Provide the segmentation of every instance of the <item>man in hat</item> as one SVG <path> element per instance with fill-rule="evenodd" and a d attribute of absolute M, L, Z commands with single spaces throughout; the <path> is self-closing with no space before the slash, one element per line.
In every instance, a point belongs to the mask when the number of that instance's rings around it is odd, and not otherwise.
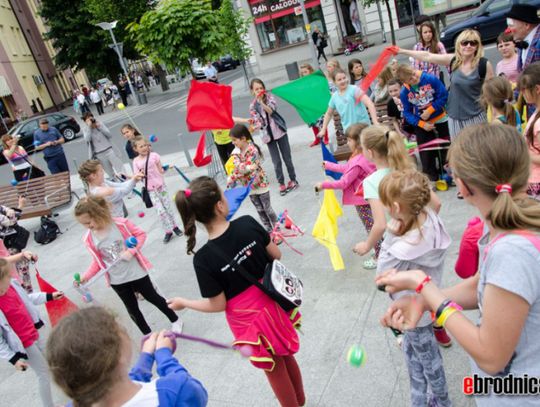
<path fill-rule="evenodd" d="M 514 4 L 507 15 L 507 23 L 512 32 L 514 40 L 518 49 L 518 71 L 520 72 L 527 66 L 535 62 L 540 60 L 540 19 L 537 13 L 537 6 L 522 4 Z"/>
<path fill-rule="evenodd" d="M 39 121 L 39 128 L 34 133 L 34 145 L 36 151 L 44 150 L 44 158 L 51 173 L 52 174 L 69 171 L 67 160 L 62 145 L 65 141 L 63 137 L 55 127 L 49 127 L 49 123 L 47 117 L 42 117 Z"/>

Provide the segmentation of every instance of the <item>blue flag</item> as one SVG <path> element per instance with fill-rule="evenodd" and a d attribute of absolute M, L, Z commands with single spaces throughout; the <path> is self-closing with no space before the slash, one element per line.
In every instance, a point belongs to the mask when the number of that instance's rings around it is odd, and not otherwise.
<path fill-rule="evenodd" d="M 328 150 L 325 144 L 321 141 L 320 146 L 321 144 L 322 155 L 323 161 L 328 161 L 333 163 L 337 163 L 337 161 L 334 157 L 332 153 Z M 325 170 L 325 174 L 331 177 L 335 180 L 339 180 L 343 174 L 328 170 Z"/>
<path fill-rule="evenodd" d="M 229 207 L 229 213 L 226 218 L 226 220 L 230 220 L 238 210 L 243 202 L 249 194 L 251 188 L 252 180 L 248 185 L 241 187 L 234 188 L 228 189 L 224 191 L 225 198 L 227 199 Z"/>

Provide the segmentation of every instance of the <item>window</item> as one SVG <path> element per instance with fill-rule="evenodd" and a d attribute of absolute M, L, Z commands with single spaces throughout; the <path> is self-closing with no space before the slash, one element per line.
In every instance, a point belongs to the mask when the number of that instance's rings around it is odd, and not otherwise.
<path fill-rule="evenodd" d="M 487 8 L 488 13 L 492 13 L 510 8 L 510 1 L 508 0 L 494 0 Z"/>
<path fill-rule="evenodd" d="M 38 122 L 37 120 L 33 120 L 28 123 L 21 128 L 21 132 L 23 133 L 32 134 L 38 129 Z"/>
<path fill-rule="evenodd" d="M 249 0 L 250 5 L 256 29 L 263 52 L 288 46 L 304 42 L 308 40 L 307 33 L 304 24 L 298 0 Z M 318 25 L 321 31 L 325 31 L 322 10 L 320 4 L 320 0 L 305 1 L 305 5 L 308 18 L 312 25 Z"/>
<path fill-rule="evenodd" d="M 420 15 L 418 0 L 414 0 L 403 2 L 398 0 L 394 0 L 395 2 L 396 12 L 398 20 L 399 27 L 409 26 L 413 24 L 413 20 L 412 15 L 414 10 L 414 16 L 415 18 Z M 411 3 L 412 5 L 412 12 L 411 9 Z"/>

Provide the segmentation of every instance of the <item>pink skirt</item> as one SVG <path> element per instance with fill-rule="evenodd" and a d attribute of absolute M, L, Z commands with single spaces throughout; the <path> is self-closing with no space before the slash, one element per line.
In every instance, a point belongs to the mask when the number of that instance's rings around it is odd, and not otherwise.
<path fill-rule="evenodd" d="M 255 367 L 270 371 L 274 368 L 275 363 L 272 355 L 281 356 L 294 355 L 299 349 L 299 339 L 295 328 L 300 326 L 301 315 L 297 308 L 287 313 L 274 301 L 255 286 L 251 286 L 244 292 L 227 301 L 226 310 L 226 317 L 230 328 L 235 338 L 234 345 L 249 345 L 251 349 L 250 361 Z"/>

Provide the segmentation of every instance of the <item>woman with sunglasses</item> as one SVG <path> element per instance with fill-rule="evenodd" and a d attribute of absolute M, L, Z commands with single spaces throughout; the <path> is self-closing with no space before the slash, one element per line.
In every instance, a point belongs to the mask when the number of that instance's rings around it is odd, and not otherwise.
<path fill-rule="evenodd" d="M 480 102 L 481 91 L 484 80 L 494 76 L 494 71 L 490 62 L 483 57 L 484 53 L 479 33 L 475 30 L 466 29 L 456 38 L 455 53 L 443 54 L 437 54 L 426 51 L 415 51 L 400 49 L 399 53 L 409 56 L 421 61 L 449 66 L 450 72 L 450 81 L 447 111 L 449 118 L 449 129 L 452 140 L 466 127 L 473 124 L 483 123 L 487 121 L 486 111 Z"/>

